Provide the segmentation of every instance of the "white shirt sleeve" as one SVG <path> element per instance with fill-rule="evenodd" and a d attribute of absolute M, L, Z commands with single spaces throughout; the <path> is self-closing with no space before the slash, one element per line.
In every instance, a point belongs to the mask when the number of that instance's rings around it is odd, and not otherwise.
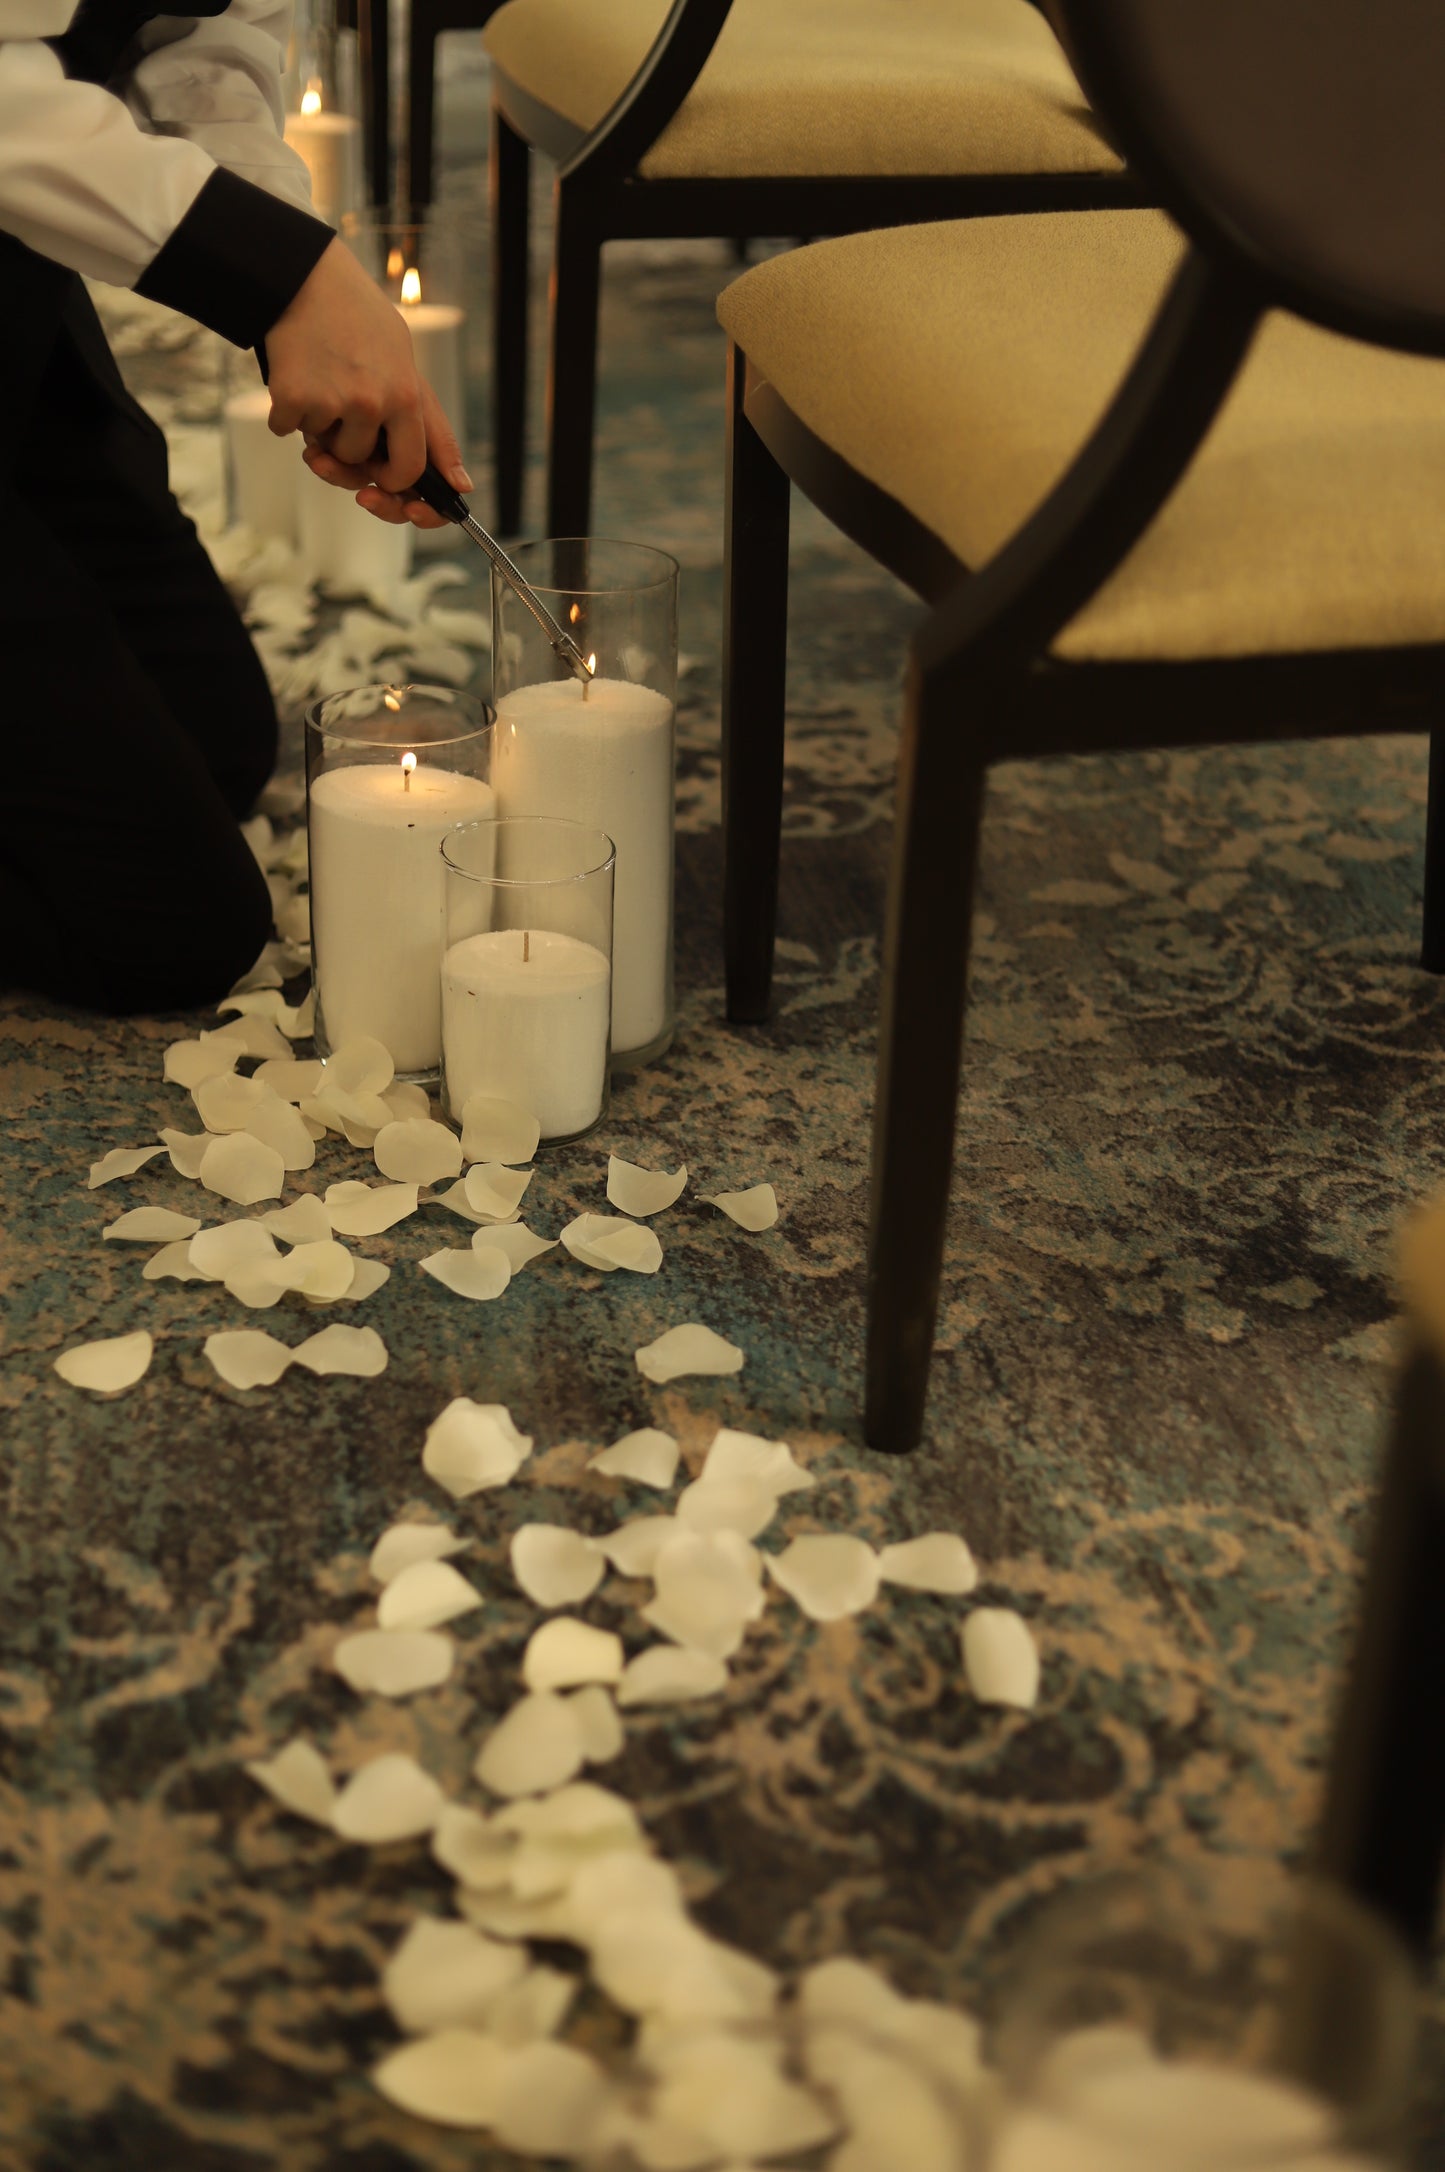
<path fill-rule="evenodd" d="M 74 0 L 0 0 L 0 229 L 67 268 L 121 287 L 135 285 L 180 224 L 219 165 L 301 211 L 311 210 L 305 165 L 282 141 L 281 69 L 290 0 L 235 0 L 221 17 L 160 16 L 142 32 L 140 60 L 112 89 L 67 78 L 55 52 L 40 40 L 67 26 Z"/>

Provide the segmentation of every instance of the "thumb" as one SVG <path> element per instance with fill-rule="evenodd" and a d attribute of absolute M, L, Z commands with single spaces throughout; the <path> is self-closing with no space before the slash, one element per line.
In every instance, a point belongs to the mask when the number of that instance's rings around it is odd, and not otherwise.
<path fill-rule="evenodd" d="M 440 405 L 429 383 L 422 377 L 420 384 L 428 457 L 443 476 L 455 489 L 467 491 L 475 487 L 462 459 L 461 449 L 451 424 Z"/>

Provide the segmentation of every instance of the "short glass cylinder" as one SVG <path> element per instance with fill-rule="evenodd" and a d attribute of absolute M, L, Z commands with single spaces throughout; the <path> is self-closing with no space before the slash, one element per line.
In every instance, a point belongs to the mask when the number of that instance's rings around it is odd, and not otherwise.
<path fill-rule="evenodd" d="M 564 820 L 523 818 L 482 821 L 451 832 L 440 843 L 446 916 L 442 974 L 443 1106 L 458 1123 L 474 1095 L 515 1102 L 536 1116 L 543 1144 L 561 1144 L 583 1137 L 607 1112 L 615 855 L 612 840 L 597 828 Z"/>
<path fill-rule="evenodd" d="M 612 1014 L 613 1066 L 628 1069 L 653 1059 L 669 1045 L 674 1028 L 673 945 L 677 563 L 664 552 L 626 542 L 583 537 L 524 543 L 511 555 L 552 616 L 595 661 L 595 677 L 585 685 L 559 662 L 547 634 L 507 580 L 493 572 L 493 694 L 498 720 L 493 779 L 501 818 L 560 817 L 600 828 L 616 846 Z"/>
<path fill-rule="evenodd" d="M 399 223 L 380 213 L 363 211 L 342 221 L 342 238 L 397 308 L 410 333 L 417 366 L 430 385 L 453 428 L 465 460 L 468 446 L 467 380 L 479 324 L 466 307 L 466 270 L 460 214 L 435 215 L 425 224 Z M 451 540 L 457 530 L 435 531 Z"/>
<path fill-rule="evenodd" d="M 1152 2172 L 1165 2163 L 1187 2172 L 1279 2172 L 1292 2165 L 1352 2172 L 1398 2161 L 1403 2149 L 1415 2041 L 1416 1991 L 1410 1961 L 1387 1925 L 1340 1890 L 1322 1884 L 1298 1886 L 1273 1912 L 1242 1913 L 1224 1878 L 1201 1870 L 1120 1876 L 1071 1893 L 1046 1912 L 1020 1951 L 999 2000 L 992 2050 L 1011 2097 L 987 2166 L 1103 2164 Z"/>
<path fill-rule="evenodd" d="M 444 928 L 444 895 L 440 843 L 451 829 L 492 815 L 492 711 L 477 698 L 446 687 L 376 685 L 349 690 L 316 703 L 306 714 L 306 740 L 313 982 L 316 994 L 316 1046 L 323 1056 L 363 1035 L 387 1047 L 399 1078 L 430 1083 L 439 1077 L 442 1056 L 440 970 Z"/>

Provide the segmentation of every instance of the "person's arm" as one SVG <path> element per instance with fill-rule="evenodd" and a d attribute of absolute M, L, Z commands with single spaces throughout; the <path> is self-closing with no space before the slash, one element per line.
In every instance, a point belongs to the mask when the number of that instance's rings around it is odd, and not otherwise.
<path fill-rule="evenodd" d="M 167 13 L 144 26 L 128 55 L 124 77 L 112 83 L 142 128 L 152 135 L 183 139 L 204 149 L 215 163 L 309 212 L 312 207 L 309 175 L 303 160 L 283 140 L 282 72 L 292 12 L 291 0 L 231 0 L 222 13 L 206 16 Z"/>

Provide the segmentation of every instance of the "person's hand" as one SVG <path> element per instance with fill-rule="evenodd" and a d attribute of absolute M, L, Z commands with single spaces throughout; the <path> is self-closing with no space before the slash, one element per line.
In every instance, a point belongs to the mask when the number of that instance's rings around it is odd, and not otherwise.
<path fill-rule="evenodd" d="M 324 481 L 359 492 L 359 502 L 379 518 L 430 527 L 446 525 L 443 517 L 403 495 L 417 480 L 429 456 L 457 489 L 470 488 L 453 431 L 417 369 L 408 330 L 402 317 L 340 240 L 329 245 L 287 308 L 265 336 L 271 397 L 270 429 L 280 436 L 299 430 L 306 439 L 305 462 Z M 379 434 L 385 432 L 385 458 L 375 458 Z"/>

